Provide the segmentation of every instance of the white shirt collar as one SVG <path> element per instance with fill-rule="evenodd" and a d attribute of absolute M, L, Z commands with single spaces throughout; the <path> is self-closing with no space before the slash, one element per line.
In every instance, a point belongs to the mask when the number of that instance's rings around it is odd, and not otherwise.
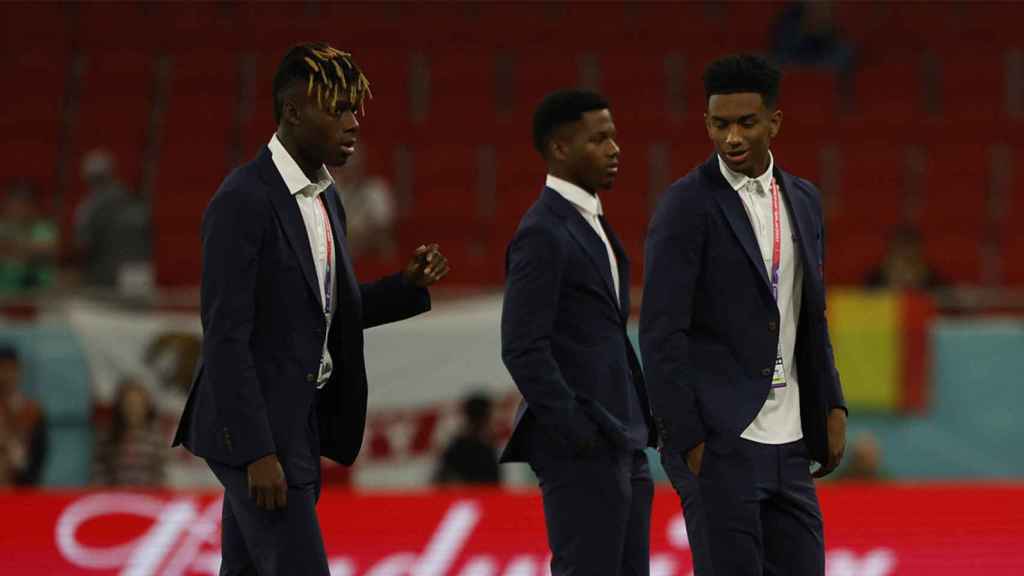
<path fill-rule="evenodd" d="M 283 179 L 290 194 L 295 195 L 313 186 L 313 196 L 317 195 L 335 182 L 323 164 L 318 171 L 318 181 L 313 183 L 305 174 L 294 159 L 280 141 L 275 133 L 267 144 L 272 156 L 272 160 Z"/>
<path fill-rule="evenodd" d="M 755 179 L 752 179 L 745 175 L 736 172 L 730 169 L 721 158 L 721 155 L 717 156 L 721 173 L 726 180 L 737 192 L 742 191 L 749 181 L 756 180 L 761 184 L 763 193 L 767 193 L 770 187 L 773 176 L 774 159 L 772 154 L 769 150 L 769 164 L 766 171 Z"/>
<path fill-rule="evenodd" d="M 603 209 L 599 197 L 595 194 L 591 194 L 580 187 L 570 182 L 552 175 L 548 174 L 546 178 L 546 186 L 554 190 L 575 206 L 582 210 L 587 214 L 593 216 L 599 216 L 603 215 Z"/>

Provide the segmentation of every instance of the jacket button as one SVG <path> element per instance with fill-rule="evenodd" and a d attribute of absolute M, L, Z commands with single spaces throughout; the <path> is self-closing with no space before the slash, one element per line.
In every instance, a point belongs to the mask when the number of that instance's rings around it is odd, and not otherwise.
<path fill-rule="evenodd" d="M 312 383 L 316 380 L 316 376 L 312 373 L 308 373 L 306 376 L 306 380 L 308 383 Z"/>
<path fill-rule="evenodd" d="M 768 325 L 770 332 L 774 332 L 777 330 L 778 326 L 777 322 L 773 320 L 769 321 Z"/>
<path fill-rule="evenodd" d="M 772 369 L 770 368 L 763 368 L 761 372 L 762 376 L 770 376 L 772 373 Z"/>

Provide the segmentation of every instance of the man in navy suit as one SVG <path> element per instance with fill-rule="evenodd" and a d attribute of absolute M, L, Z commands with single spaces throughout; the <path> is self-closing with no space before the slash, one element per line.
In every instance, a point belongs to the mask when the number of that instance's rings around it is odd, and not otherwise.
<path fill-rule="evenodd" d="M 598 192 L 610 189 L 618 172 L 620 151 L 608 103 L 593 92 L 569 90 L 552 93 L 543 100 L 534 114 L 534 144 L 548 166 L 546 184 L 538 200 L 524 215 L 507 252 L 507 279 L 502 317 L 502 358 L 524 398 L 516 417 L 515 430 L 501 458 L 502 462 L 527 461 L 539 479 L 552 558 L 552 575 L 647 575 L 649 571 L 649 528 L 653 486 L 644 449 L 656 441 L 641 368 L 625 330 L 629 312 L 629 259 L 605 218 Z"/>
<path fill-rule="evenodd" d="M 204 213 L 201 312 L 204 335 L 201 362 L 174 440 L 206 460 L 225 488 L 222 525 L 222 575 L 328 575 L 328 567 L 315 510 L 320 488 L 320 456 L 349 465 L 361 447 L 367 402 L 367 385 L 363 353 L 363 329 L 415 316 L 431 308 L 427 287 L 448 273 L 448 264 L 435 245 L 418 249 L 404 271 L 369 285 L 357 283 L 345 242 L 345 213 L 325 165 L 340 166 L 354 153 L 359 127 L 356 115 L 368 90 L 368 81 L 348 55 L 324 44 L 302 44 L 289 50 L 274 77 L 274 113 L 279 129 L 256 159 L 234 171 L 223 182 Z"/>
<path fill-rule="evenodd" d="M 704 77 L 707 100 L 706 127 L 716 150 L 709 160 L 672 185 L 664 195 L 651 222 L 646 245 L 646 277 L 640 329 L 641 348 L 662 441 L 662 461 L 682 500 L 698 575 L 825 574 L 822 518 L 810 470 L 813 461 L 820 467 L 814 476 L 824 476 L 837 467 L 845 447 L 846 411 L 826 324 L 823 269 L 824 231 L 819 190 L 811 183 L 781 170 L 768 149 L 783 120 L 777 105 L 780 72 L 761 58 L 746 55 L 725 57 L 709 65 Z"/>

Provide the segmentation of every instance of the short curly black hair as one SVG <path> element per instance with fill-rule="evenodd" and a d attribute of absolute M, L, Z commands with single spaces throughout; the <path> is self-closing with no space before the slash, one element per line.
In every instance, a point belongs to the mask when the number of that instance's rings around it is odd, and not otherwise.
<path fill-rule="evenodd" d="M 706 102 L 714 95 L 742 93 L 759 93 L 766 107 L 773 108 L 777 105 L 782 72 L 767 60 L 759 56 L 748 54 L 737 54 L 723 57 L 714 61 L 706 67 L 703 78 L 706 98 Z"/>
<path fill-rule="evenodd" d="M 608 109 L 610 105 L 601 95 L 593 91 L 578 89 L 568 89 L 553 92 L 544 97 L 534 113 L 533 122 L 533 142 L 536 149 L 541 155 L 546 157 L 545 149 L 548 141 L 557 128 L 565 124 L 580 121 L 586 112 Z"/>

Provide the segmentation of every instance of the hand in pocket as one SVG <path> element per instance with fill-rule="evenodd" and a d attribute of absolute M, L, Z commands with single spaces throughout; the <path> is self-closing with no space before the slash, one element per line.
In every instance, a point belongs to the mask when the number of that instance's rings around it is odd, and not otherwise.
<path fill-rule="evenodd" d="M 689 451 L 686 455 L 686 463 L 691 472 L 696 476 L 699 476 L 702 466 L 705 443 L 701 442 Z"/>

